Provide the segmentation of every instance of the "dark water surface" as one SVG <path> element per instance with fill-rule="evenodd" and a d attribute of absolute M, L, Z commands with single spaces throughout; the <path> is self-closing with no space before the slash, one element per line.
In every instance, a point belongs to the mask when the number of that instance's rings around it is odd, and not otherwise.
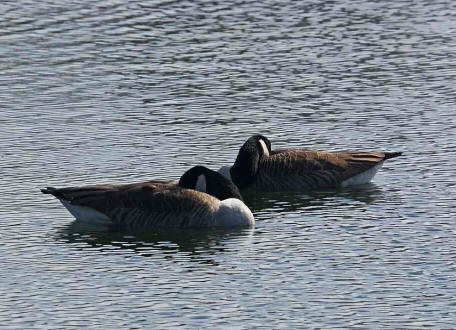
<path fill-rule="evenodd" d="M 433 1 L 123 1 L 1 1 L 0 6 L 0 197 L 0 326 L 7 328 L 176 328 L 352 328 L 454 328 L 456 324 L 456 238 L 455 209 L 456 1 Z M 258 222 L 253 229 L 166 231 L 118 233 L 76 222 L 56 201 L 39 193 L 39 187 L 103 183 L 122 183 L 159 178 L 177 178 L 192 165 L 203 164 L 215 169 L 232 162 L 245 138 L 258 131 L 269 137 L 274 147 L 303 146 L 330 150 L 352 148 L 404 151 L 406 155 L 387 162 L 373 183 L 359 188 L 314 193 L 270 194 L 247 200 Z"/>

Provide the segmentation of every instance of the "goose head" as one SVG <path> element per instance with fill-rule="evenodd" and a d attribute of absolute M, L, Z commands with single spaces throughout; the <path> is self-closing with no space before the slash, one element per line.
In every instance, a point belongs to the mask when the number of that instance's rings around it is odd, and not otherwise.
<path fill-rule="evenodd" d="M 264 158 L 268 157 L 271 153 L 271 142 L 264 135 L 254 135 L 247 140 L 240 149 L 235 162 L 231 168 L 224 166 L 219 171 L 223 176 L 233 181 L 239 189 L 244 189 L 250 186 L 257 176 L 259 162 Z"/>
<path fill-rule="evenodd" d="M 184 173 L 178 182 L 180 187 L 201 191 L 213 196 L 222 201 L 229 198 L 233 198 L 243 200 L 239 189 L 229 180 L 223 177 L 222 175 L 203 166 L 195 166 Z"/>
<path fill-rule="evenodd" d="M 248 207 L 244 204 L 239 189 L 235 186 L 233 182 L 225 178 L 220 174 L 203 166 L 195 166 L 183 174 L 179 181 L 179 186 L 189 189 L 194 189 L 202 191 L 215 197 L 220 200 L 220 203 L 217 212 L 214 217 L 214 221 L 213 226 L 246 226 L 250 227 L 254 225 L 255 221 L 252 213 Z"/>

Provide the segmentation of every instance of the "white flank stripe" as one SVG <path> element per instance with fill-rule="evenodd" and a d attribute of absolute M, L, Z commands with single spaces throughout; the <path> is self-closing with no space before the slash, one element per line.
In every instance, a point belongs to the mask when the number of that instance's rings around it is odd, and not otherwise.
<path fill-rule="evenodd" d="M 383 161 L 378 164 L 370 169 L 352 177 L 343 181 L 341 184 L 342 188 L 343 187 L 358 185 L 367 183 L 372 180 L 372 179 L 380 168 L 382 167 L 383 163 Z"/>
<path fill-rule="evenodd" d="M 104 214 L 98 211 L 88 207 L 73 205 L 69 202 L 61 199 L 59 199 L 61 202 L 74 217 L 79 220 L 96 223 L 102 223 L 106 224 L 111 222 L 109 218 Z"/>

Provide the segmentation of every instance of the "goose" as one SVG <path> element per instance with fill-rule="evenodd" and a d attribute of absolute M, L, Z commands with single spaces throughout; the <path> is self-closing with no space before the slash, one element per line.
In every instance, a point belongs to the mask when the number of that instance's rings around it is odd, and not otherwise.
<path fill-rule="evenodd" d="M 309 190 L 352 186 L 366 183 L 370 181 L 381 167 L 384 161 L 401 155 L 401 152 L 361 151 L 354 150 L 338 151 L 320 151 L 303 148 L 287 148 L 272 150 L 270 141 L 264 135 L 254 135 L 247 140 L 240 149 L 233 166 L 222 166 L 218 172 L 228 179 L 232 180 L 242 192 L 283 191 Z"/>
<path fill-rule="evenodd" d="M 57 198 L 75 218 L 84 221 L 102 223 L 131 229 L 140 228 L 170 227 L 181 228 L 243 226 L 254 226 L 254 218 L 249 208 L 243 203 L 241 195 L 237 187 L 218 173 L 202 166 L 195 166 L 184 173 L 178 182 L 168 181 L 151 181 L 122 185 L 102 185 L 62 188 L 58 189 L 50 187 L 40 190 L 45 194 L 50 194 Z M 197 184 L 204 192 L 194 190 Z"/>

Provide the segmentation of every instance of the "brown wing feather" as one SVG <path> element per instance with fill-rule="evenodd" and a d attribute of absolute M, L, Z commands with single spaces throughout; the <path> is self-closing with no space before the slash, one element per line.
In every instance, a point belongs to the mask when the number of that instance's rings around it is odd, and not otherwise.
<path fill-rule="evenodd" d="M 149 184 L 161 186 L 173 185 L 173 181 L 154 180 L 144 182 L 128 184 L 124 185 L 113 185 L 109 184 L 72 187 L 58 188 L 48 187 L 45 189 L 40 190 L 46 194 L 51 194 L 58 198 L 63 199 L 69 201 L 73 201 L 77 199 L 91 196 L 95 196 L 99 194 L 104 194 L 109 191 L 117 191 L 140 187 L 140 186 Z"/>
<path fill-rule="evenodd" d="M 260 163 L 260 174 L 257 180 L 257 190 L 274 190 L 278 191 L 283 190 L 309 190 L 313 189 L 334 187 L 340 181 L 347 163 L 331 153 L 305 149 L 295 149 L 283 149 L 272 152 L 270 156 L 263 159 Z"/>
<path fill-rule="evenodd" d="M 270 156 L 262 159 L 260 163 L 261 170 L 261 174 L 257 181 L 259 185 L 264 185 L 256 188 L 277 190 L 282 189 L 311 189 L 337 187 L 344 180 L 367 170 L 376 165 L 385 159 L 385 153 L 381 152 L 366 152 L 353 150 L 330 152 L 312 150 L 301 148 L 289 148 L 285 149 L 279 149 L 272 151 Z"/>
<path fill-rule="evenodd" d="M 343 159 L 347 164 L 345 168 L 343 178 L 344 180 L 351 177 L 361 173 L 377 165 L 385 159 L 385 152 L 368 152 L 353 150 L 349 150 L 345 151 L 341 151 L 331 152 L 340 159 Z"/>
<path fill-rule="evenodd" d="M 346 161 L 338 155 L 328 152 L 304 149 L 283 149 L 279 152 L 272 153 L 271 156 L 266 158 L 262 161 L 263 169 L 267 171 L 272 175 L 277 176 L 320 170 L 332 170 L 343 171 L 347 165 Z"/>
<path fill-rule="evenodd" d="M 64 188 L 60 189 L 47 188 L 46 192 L 58 197 L 69 201 L 74 205 L 89 207 L 107 215 L 112 222 L 130 227 L 155 226 L 184 227 L 192 220 L 192 226 L 198 226 L 198 221 L 204 221 L 208 214 L 213 212 L 218 203 L 217 199 L 204 193 L 189 189 L 184 189 L 174 184 L 163 182 L 153 181 L 126 185 L 106 185 Z"/>
<path fill-rule="evenodd" d="M 199 220 L 203 224 L 208 215 L 215 210 L 218 200 L 211 196 L 194 190 L 181 188 L 176 186 L 166 187 L 158 187 L 151 185 L 144 185 L 140 187 L 136 187 L 116 193 L 108 198 L 104 198 L 101 205 L 91 203 L 95 209 L 103 208 L 110 218 L 117 223 L 122 223 L 130 227 L 153 226 L 182 227 L 187 227 L 191 221 L 191 226 L 197 227 Z"/>

